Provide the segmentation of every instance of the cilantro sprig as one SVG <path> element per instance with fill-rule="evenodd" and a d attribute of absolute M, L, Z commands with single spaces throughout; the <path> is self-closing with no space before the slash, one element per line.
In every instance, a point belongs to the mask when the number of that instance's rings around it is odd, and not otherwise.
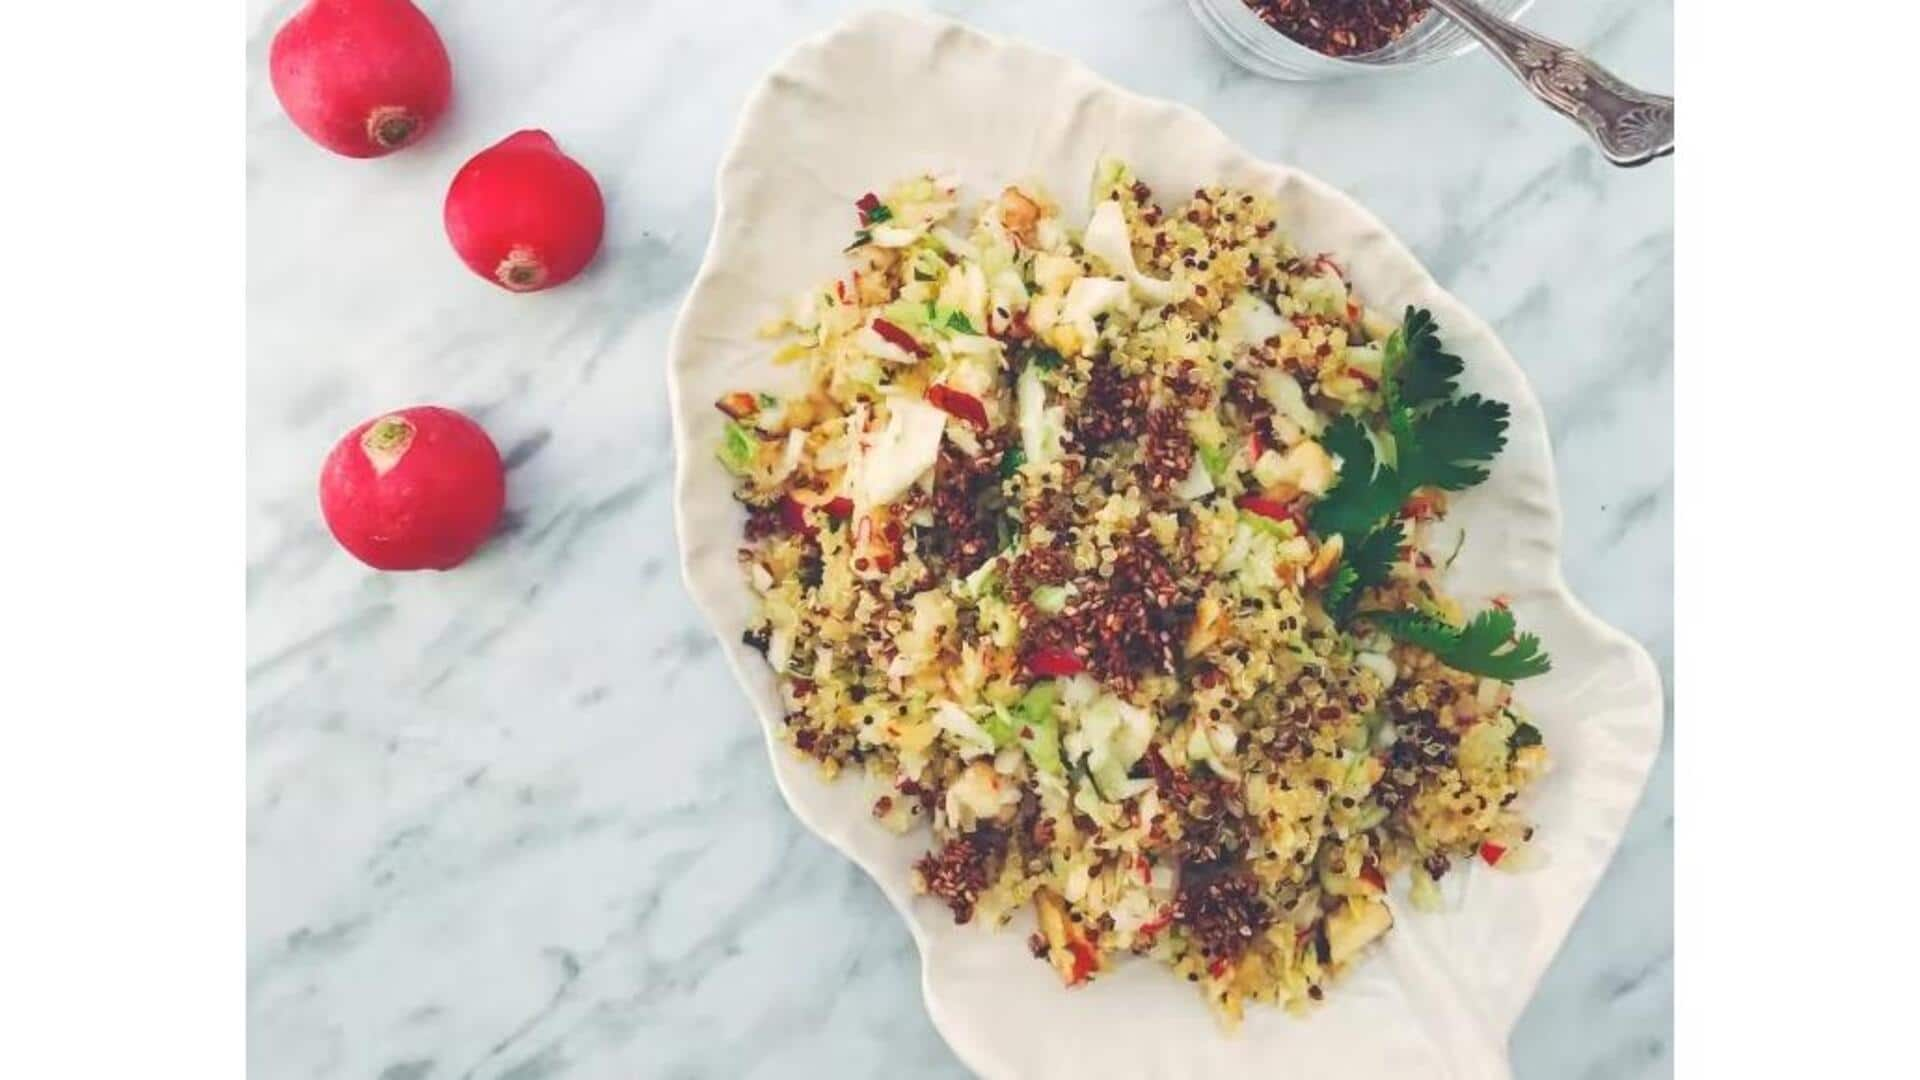
<path fill-rule="evenodd" d="M 1322 435 L 1323 448 L 1341 459 L 1339 480 L 1310 511 L 1311 524 L 1324 537 L 1341 536 L 1346 550 L 1322 597 L 1323 606 L 1340 623 L 1353 617 L 1359 599 L 1367 589 L 1386 584 L 1406 537 L 1397 519 L 1407 499 L 1423 486 L 1461 492 L 1487 480 L 1491 460 L 1505 447 L 1510 415 L 1508 405 L 1474 394 L 1458 395 L 1463 360 L 1443 348 L 1432 313 L 1408 306 L 1402 322 L 1383 345 L 1383 421 L 1376 430 L 1352 416 L 1341 416 Z M 1513 615 L 1499 609 L 1481 614 L 1462 629 L 1423 614 L 1366 612 L 1361 615 L 1403 640 L 1425 647 L 1458 670 L 1510 680 L 1546 672 L 1550 663 L 1534 635 L 1515 635 Z"/>
<path fill-rule="evenodd" d="M 1479 613 L 1463 627 L 1456 627 L 1430 615 L 1412 611 L 1390 612 L 1365 612 L 1362 617 L 1393 637 L 1432 652 L 1441 662 L 1460 671 L 1510 682 L 1546 673 L 1551 669 L 1550 657 L 1541 651 L 1538 636 L 1528 633 L 1516 633 L 1516 623 L 1511 611 L 1497 607 Z"/>
<path fill-rule="evenodd" d="M 1463 361 L 1442 348 L 1430 312 L 1408 307 L 1402 324 L 1385 342 L 1382 387 L 1386 413 L 1383 431 L 1375 432 L 1353 416 L 1341 416 L 1323 433 L 1323 447 L 1342 460 L 1339 480 L 1311 510 L 1312 525 L 1324 536 L 1342 535 L 1351 551 L 1377 552 L 1385 547 L 1385 536 L 1376 537 L 1417 489 L 1428 486 L 1459 492 L 1487 479 L 1487 464 L 1505 445 L 1510 412 L 1505 404 L 1475 395 L 1456 397 Z M 1354 564 L 1353 591 L 1383 582 L 1389 562 L 1371 568 Z M 1391 461 L 1382 461 L 1379 444 L 1391 448 Z"/>
<path fill-rule="evenodd" d="M 1312 510 L 1312 523 L 1323 535 L 1342 534 L 1351 542 L 1394 514 L 1414 491 L 1426 485 L 1459 492 L 1487 479 L 1487 465 L 1505 446 L 1510 413 L 1506 404 L 1475 395 L 1456 397 L 1462 361 L 1441 346 L 1429 311 L 1408 307 L 1402 324 L 1385 343 L 1382 388 L 1385 405 L 1385 429 L 1377 435 L 1356 419 L 1345 415 L 1329 426 L 1322 441 L 1326 449 L 1342 458 L 1340 480 Z M 1391 463 L 1383 463 L 1374 443 L 1377 436 L 1393 448 Z"/>

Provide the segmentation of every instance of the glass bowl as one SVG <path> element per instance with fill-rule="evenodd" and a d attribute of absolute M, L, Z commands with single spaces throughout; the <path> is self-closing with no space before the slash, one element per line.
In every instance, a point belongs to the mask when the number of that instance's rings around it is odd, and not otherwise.
<path fill-rule="evenodd" d="M 1302 81 L 1380 74 L 1418 67 L 1472 51 L 1478 44 L 1460 27 L 1437 13 L 1431 13 L 1394 43 L 1370 53 L 1338 58 L 1328 56 L 1297 42 L 1261 20 L 1243 0 L 1187 0 L 1190 8 L 1208 33 L 1239 65 L 1253 72 L 1276 79 Z M 1532 6 L 1533 0 L 1481 0 L 1493 12 L 1514 19 Z"/>

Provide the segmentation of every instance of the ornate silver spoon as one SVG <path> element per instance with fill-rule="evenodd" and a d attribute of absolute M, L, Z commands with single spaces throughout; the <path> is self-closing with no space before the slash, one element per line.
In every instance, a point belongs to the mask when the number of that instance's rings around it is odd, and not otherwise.
<path fill-rule="evenodd" d="M 1579 53 L 1487 11 L 1475 0 L 1428 0 L 1432 6 L 1458 23 L 1529 87 L 1537 98 L 1582 126 L 1612 163 L 1623 166 L 1640 165 L 1674 151 L 1674 98 L 1639 91 Z"/>

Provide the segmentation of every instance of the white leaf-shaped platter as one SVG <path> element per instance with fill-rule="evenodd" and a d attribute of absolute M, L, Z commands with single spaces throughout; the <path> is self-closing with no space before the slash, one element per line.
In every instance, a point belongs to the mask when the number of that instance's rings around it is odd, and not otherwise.
<path fill-rule="evenodd" d="M 1072 60 L 926 16 L 871 12 L 792 49 L 752 96 L 719 172 L 716 220 L 706 256 L 672 336 L 669 372 L 677 456 L 676 515 L 685 580 L 764 725 L 780 790 L 802 821 L 870 873 L 907 922 L 922 954 L 925 1006 L 961 1060 L 986 1077 L 1114 1079 L 1268 1075 L 1302 1077 L 1493 1077 L 1510 1075 L 1505 1049 L 1512 1026 L 1619 842 L 1662 737 L 1662 693 L 1656 668 L 1641 647 L 1592 616 L 1567 590 L 1557 561 L 1561 521 L 1543 413 L 1518 366 L 1487 325 L 1441 288 L 1382 223 L 1346 196 L 1300 170 L 1255 160 L 1195 111 L 1122 91 Z M 1332 253 L 1376 310 L 1429 307 L 1448 346 L 1466 360 L 1465 386 L 1512 405 L 1511 439 L 1488 481 L 1453 504 L 1470 540 L 1449 575 L 1449 589 L 1473 608 L 1502 593 L 1554 654 L 1554 672 L 1520 685 L 1520 699 L 1546 737 L 1556 769 L 1527 799 L 1547 859 L 1526 874 L 1474 868 L 1445 877 L 1447 911 L 1421 915 L 1395 895 L 1395 931 L 1306 1018 L 1254 1007 L 1237 1033 L 1224 1032 L 1193 988 L 1150 961 L 1123 962 L 1088 986 L 1069 991 L 1025 949 L 1026 927 L 955 926 L 944 905 L 911 895 L 908 867 L 927 845 L 924 832 L 898 838 L 871 821 L 871 790 L 852 777 L 832 784 L 773 736 L 782 713 L 771 671 L 740 639 L 755 606 L 736 559 L 743 516 L 715 454 L 723 419 L 711 403 L 730 389 L 786 389 L 800 373 L 775 366 L 757 329 L 797 293 L 843 273 L 854 198 L 923 170 L 960 179 L 964 197 L 989 197 L 1011 180 L 1037 181 L 1062 202 L 1069 221 L 1083 221 L 1093 163 L 1109 153 L 1127 159 L 1144 181 L 1170 198 L 1211 182 L 1262 187 L 1282 197 L 1285 227 L 1301 251 Z"/>

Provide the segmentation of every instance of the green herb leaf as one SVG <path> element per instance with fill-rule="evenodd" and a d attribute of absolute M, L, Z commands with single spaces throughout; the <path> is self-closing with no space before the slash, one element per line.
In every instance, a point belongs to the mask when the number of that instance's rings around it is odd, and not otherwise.
<path fill-rule="evenodd" d="M 1348 550 L 1344 559 L 1358 572 L 1362 587 L 1372 587 L 1387 584 L 1392 566 L 1399 560 L 1400 551 L 1407 541 L 1404 530 L 1396 520 L 1370 532 L 1357 546 Z"/>
<path fill-rule="evenodd" d="M 1032 353 L 1031 362 L 1044 371 L 1054 371 L 1063 365 L 1064 359 L 1058 352 L 1050 348 L 1042 347 Z"/>
<path fill-rule="evenodd" d="M 1541 651 L 1537 635 L 1515 632 L 1516 625 L 1512 613 L 1496 606 L 1475 616 L 1464 628 L 1456 628 L 1436 618 L 1416 612 L 1368 613 L 1362 616 L 1401 641 L 1432 651 L 1443 663 L 1458 670 L 1511 682 L 1545 673 L 1551 669 L 1550 657 Z"/>
<path fill-rule="evenodd" d="M 1353 537 L 1396 512 L 1415 489 L 1428 484 L 1457 492 L 1487 479 L 1487 464 L 1505 445 L 1510 411 L 1505 404 L 1476 395 L 1452 398 L 1462 361 L 1441 350 L 1430 313 L 1409 307 L 1403 326 L 1390 337 L 1384 350 L 1387 399 L 1386 434 L 1392 438 L 1393 464 L 1381 467 L 1365 426 L 1348 416 L 1334 422 L 1322 440 L 1327 450 L 1343 458 L 1339 482 L 1313 510 L 1314 525 L 1324 534 L 1337 532 Z"/>
<path fill-rule="evenodd" d="M 1393 567 L 1398 561 L 1407 537 L 1398 521 L 1390 521 L 1371 532 L 1356 545 L 1350 548 L 1345 555 L 1345 562 L 1354 569 L 1357 579 L 1354 595 L 1355 599 L 1366 589 L 1388 585 Z M 1342 617 L 1349 613 L 1343 609 Z"/>
<path fill-rule="evenodd" d="M 1386 584 L 1405 540 L 1404 530 L 1395 520 L 1373 530 L 1361 540 L 1348 546 L 1341 563 L 1323 596 L 1323 606 L 1338 622 L 1344 622 L 1365 589 Z"/>
<path fill-rule="evenodd" d="M 1485 466 L 1505 445 L 1510 409 L 1503 403 L 1472 395 L 1442 402 L 1422 414 L 1407 420 L 1396 433 L 1397 458 L 1401 477 L 1408 491 L 1429 484 L 1451 491 L 1463 490 L 1484 481 L 1489 473 Z"/>
<path fill-rule="evenodd" d="M 1458 644 L 1460 630 L 1435 617 L 1414 611 L 1392 612 L 1376 612 L 1368 611 L 1360 616 L 1405 643 L 1426 649 L 1438 656 Z"/>
<path fill-rule="evenodd" d="M 860 229 L 855 232 L 851 243 L 843 249 L 843 253 L 851 252 L 870 243 L 872 239 L 870 231 L 866 229 Z"/>
<path fill-rule="evenodd" d="M 1344 415 L 1329 423 L 1322 436 L 1323 448 L 1342 459 L 1341 480 L 1370 478 L 1377 461 L 1375 447 L 1364 426 L 1353 417 Z"/>
<path fill-rule="evenodd" d="M 1372 439 L 1360 422 L 1344 415 L 1329 425 L 1322 437 L 1322 447 L 1342 460 L 1339 479 L 1326 496 L 1314 505 L 1311 512 L 1312 525 L 1325 537 L 1337 533 L 1352 537 L 1361 536 L 1378 521 L 1396 512 L 1402 500 L 1401 483 L 1393 469 L 1379 466 Z"/>
<path fill-rule="evenodd" d="M 947 316 L 946 324 L 948 328 L 960 333 L 970 335 L 978 334 L 966 315 L 959 311 L 954 311 Z"/>
<path fill-rule="evenodd" d="M 1329 581 L 1322 598 L 1323 607 L 1337 620 L 1343 620 L 1358 596 L 1359 574 L 1350 563 L 1343 562 L 1336 570 Z"/>
<path fill-rule="evenodd" d="M 1003 480 L 1013 477 L 1025 462 L 1026 458 L 1023 448 L 1015 444 L 1004 451 L 1000 460 L 998 468 L 998 475 Z"/>
<path fill-rule="evenodd" d="M 865 214 L 865 223 L 869 226 L 885 222 L 893 218 L 893 213 L 887 205 L 881 204 Z"/>
<path fill-rule="evenodd" d="M 1384 348 L 1383 372 L 1386 397 L 1390 408 L 1414 408 L 1450 397 L 1458 389 L 1456 380 L 1464 365 L 1459 357 L 1444 351 L 1438 339 L 1435 323 L 1429 311 L 1408 306 L 1401 325 L 1389 338 Z"/>
<path fill-rule="evenodd" d="M 1518 723 L 1509 740 L 1509 746 L 1514 749 L 1543 744 L 1543 738 L 1538 729 L 1531 724 L 1523 721 Z"/>
<path fill-rule="evenodd" d="M 1310 510 L 1312 525 L 1324 536 L 1343 535 L 1349 543 L 1342 570 L 1331 582 L 1322 602 L 1337 621 L 1345 621 L 1365 588 L 1384 580 L 1406 539 L 1394 519 L 1415 489 L 1430 486 L 1456 492 L 1485 481 L 1489 462 L 1505 447 L 1510 415 L 1507 405 L 1475 395 L 1456 397 L 1463 361 L 1443 348 L 1429 311 L 1410 307 L 1383 347 L 1384 439 L 1390 440 L 1391 463 L 1383 463 L 1366 425 L 1346 415 L 1330 424 L 1321 441 L 1325 449 L 1341 458 L 1339 481 Z M 1455 669 L 1510 681 L 1544 673 L 1551 665 L 1535 635 L 1515 633 L 1512 614 L 1496 608 L 1458 628 L 1419 612 L 1366 613 L 1362 616 L 1407 643 L 1426 648 Z"/>

